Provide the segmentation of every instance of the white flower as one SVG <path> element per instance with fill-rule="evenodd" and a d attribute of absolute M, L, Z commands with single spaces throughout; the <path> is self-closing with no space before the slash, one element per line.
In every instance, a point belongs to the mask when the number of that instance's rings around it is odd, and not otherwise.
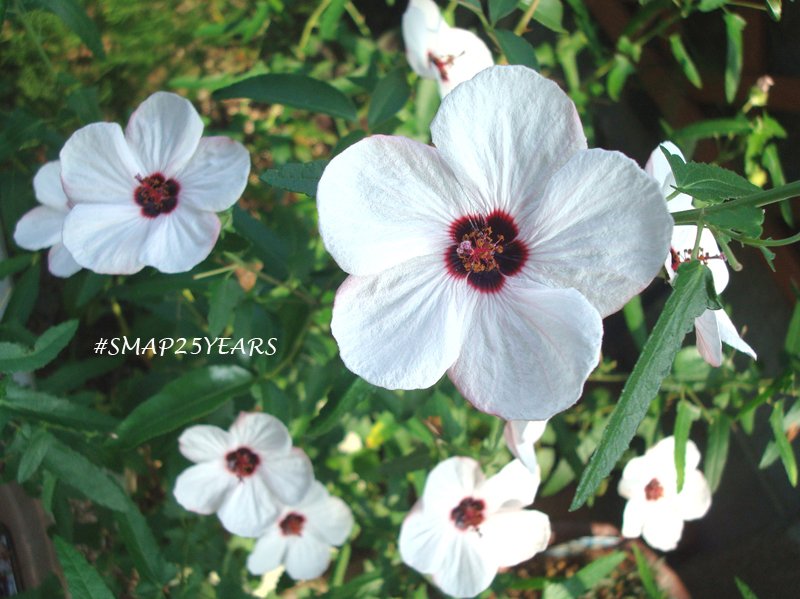
<path fill-rule="evenodd" d="M 303 580 L 320 577 L 329 566 L 331 546 L 338 546 L 344 543 L 353 528 L 353 517 L 349 508 L 341 499 L 331 496 L 321 483 L 314 481 L 305 497 L 295 505 L 285 506 L 276 521 L 258 541 L 247 561 L 247 566 L 252 574 L 261 574 L 272 570 L 283 564 L 292 579 Z"/>
<path fill-rule="evenodd" d="M 410 0 L 402 20 L 402 30 L 408 62 L 420 77 L 437 80 L 441 97 L 446 96 L 455 86 L 470 79 L 477 73 L 494 64 L 491 53 L 485 43 L 475 34 L 465 29 L 450 27 L 445 21 L 436 3 L 432 0 Z"/>
<path fill-rule="evenodd" d="M 197 464 L 180 473 L 176 481 L 174 491 L 175 498 L 185 509 L 202 514 L 216 513 L 226 529 L 236 535 L 252 537 L 260 536 L 278 517 L 282 504 L 292 505 L 299 502 L 307 492 L 313 480 L 312 465 L 303 451 L 292 446 L 288 430 L 279 420 L 267 414 L 257 413 L 241 413 L 228 432 L 214 426 L 202 425 L 190 427 L 183 432 L 179 440 L 181 454 Z"/>
<path fill-rule="evenodd" d="M 485 479 L 477 462 L 471 458 L 453 457 L 438 464 L 427 477 L 422 497 L 405 518 L 400 532 L 399 549 L 403 562 L 424 574 L 431 574 L 434 581 L 444 592 L 457 597 L 472 597 L 489 587 L 499 568 L 513 566 L 530 558 L 547 546 L 550 536 L 550 518 L 538 511 L 521 509 L 533 502 L 539 482 L 538 474 L 534 475 L 517 460 L 512 461 L 493 477 Z"/>
<path fill-rule="evenodd" d="M 708 510 L 711 504 L 711 493 L 704 475 L 697 469 L 700 459 L 700 452 L 690 439 L 686 446 L 684 486 L 679 494 L 677 490 L 677 472 L 674 459 L 675 443 L 674 437 L 667 437 L 648 450 L 644 456 L 634 458 L 625 466 L 618 488 L 619 494 L 628 500 L 624 511 L 622 536 L 633 538 L 641 535 L 648 544 L 657 549 L 667 551 L 675 549 L 681 537 L 684 521 L 701 518 Z"/>
<path fill-rule="evenodd" d="M 722 362 L 722 342 L 756 359 L 756 353 L 740 336 L 725 310 L 705 310 L 695 321 L 697 348 L 704 360 L 714 367 L 720 366 Z M 698 257 L 708 266 L 711 271 L 716 292 L 720 294 L 728 284 L 729 274 L 724 255 L 720 250 L 710 230 L 704 228 L 701 234 Z M 669 279 L 673 281 L 680 264 L 690 259 L 696 238 L 697 227 L 693 225 L 680 225 L 674 227 L 670 249 L 665 262 L 665 266 Z M 652 152 L 645 169 L 661 186 L 664 197 L 668 197 L 674 192 L 675 180 L 668 161 L 659 147 Z M 692 198 L 680 192 L 676 197 L 668 201 L 669 212 L 676 212 L 693 209 Z M 667 149 L 671 155 L 676 155 L 685 160 L 680 150 L 671 141 L 660 144 Z"/>
<path fill-rule="evenodd" d="M 512 420 L 505 423 L 504 436 L 507 445 L 512 454 L 517 458 L 533 473 L 538 475 L 539 471 L 538 461 L 536 457 L 534 445 L 541 437 L 544 433 L 547 425 L 547 420 L 537 421 Z"/>
<path fill-rule="evenodd" d="M 51 248 L 48 254 L 48 267 L 53 276 L 68 277 L 80 270 L 81 266 L 77 263 L 62 242 L 62 230 L 64 221 L 70 209 L 67 198 L 63 190 L 60 177 L 60 161 L 53 161 L 45 164 L 37 172 L 33 181 L 33 185 L 36 199 L 41 205 L 30 210 L 18 221 L 14 234 L 14 241 L 22 248 L 32 250 Z"/>
<path fill-rule="evenodd" d="M 331 327 L 345 365 L 370 383 L 390 389 L 428 388 L 447 372 L 463 395 L 479 409 L 508 419 L 543 420 L 577 402 L 586 379 L 599 360 L 603 317 L 621 308 L 630 297 L 643 289 L 661 268 L 661 256 L 667 251 L 673 223 L 657 185 L 632 161 L 616 151 L 588 150 L 575 106 L 557 85 L 523 66 L 490 67 L 445 97 L 432 126 L 433 148 L 401 137 L 373 136 L 350 147 L 329 163 L 318 186 L 319 227 L 325 246 L 349 277 L 337 291 Z"/>
<path fill-rule="evenodd" d="M 189 270 L 208 256 L 219 234 L 220 222 L 215 212 L 227 209 L 236 202 L 245 188 L 250 167 L 249 155 L 241 144 L 224 137 L 201 138 L 203 127 L 202 121 L 190 102 L 174 94 L 159 91 L 143 102 L 132 115 L 125 132 L 115 123 L 94 123 L 79 129 L 68 139 L 60 154 L 64 191 L 74 206 L 64 224 L 63 241 L 78 263 L 98 273 L 113 274 L 132 274 L 149 265 L 169 274 Z"/>

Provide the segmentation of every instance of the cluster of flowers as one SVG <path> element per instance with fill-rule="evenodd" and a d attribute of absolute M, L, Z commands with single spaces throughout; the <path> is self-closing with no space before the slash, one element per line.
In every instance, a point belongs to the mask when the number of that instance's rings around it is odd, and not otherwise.
<path fill-rule="evenodd" d="M 273 570 L 282 564 L 293 579 L 311 579 L 322 575 L 329 565 L 331 547 L 341 545 L 350 535 L 353 525 L 353 516 L 348 506 L 340 499 L 330 495 L 323 484 L 314 479 L 311 462 L 302 450 L 294 447 L 287 428 L 276 418 L 268 414 L 242 412 L 228 431 L 209 425 L 196 425 L 185 430 L 179 438 L 180 452 L 195 464 L 179 475 L 174 486 L 174 497 L 185 509 L 202 514 L 217 514 L 222 524 L 228 531 L 240 536 L 259 538 L 247 562 L 248 569 L 255 575 Z"/>

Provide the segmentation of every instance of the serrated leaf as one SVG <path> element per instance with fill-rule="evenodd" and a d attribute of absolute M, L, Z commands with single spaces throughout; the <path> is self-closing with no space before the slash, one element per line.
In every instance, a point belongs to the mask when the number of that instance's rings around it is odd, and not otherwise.
<path fill-rule="evenodd" d="M 66 26 L 76 33 L 97 58 L 105 58 L 101 37 L 94 22 L 90 19 L 84 9 L 74 0 L 35 0 L 34 5 L 39 7 L 58 16 Z"/>
<path fill-rule="evenodd" d="M 17 482 L 21 484 L 28 480 L 35 472 L 39 467 L 50 445 L 52 438 L 44 429 L 37 429 L 31 438 L 29 443 L 21 457 L 17 472 Z"/>
<path fill-rule="evenodd" d="M 710 270 L 699 262 L 686 262 L 680 266 L 673 293 L 669 297 L 659 318 L 629 378 L 624 387 L 597 448 L 583 473 L 570 509 L 575 510 L 585 503 L 611 471 L 628 446 L 659 388 L 663 379 L 668 373 L 685 335 L 694 325 L 694 321 L 706 308 L 710 290 L 713 286 Z"/>
<path fill-rule="evenodd" d="M 306 163 L 289 163 L 268 169 L 261 174 L 261 180 L 274 187 L 297 193 L 302 193 L 310 197 L 315 197 L 318 183 L 329 160 L 317 160 Z"/>
<path fill-rule="evenodd" d="M 730 419 L 724 414 L 720 413 L 710 425 L 706 453 L 704 460 L 704 473 L 712 493 L 718 488 L 727 459 L 729 446 L 730 428 Z"/>
<path fill-rule="evenodd" d="M 123 512 L 116 512 L 115 517 L 122 540 L 132 557 L 139 573 L 160 587 L 167 583 L 171 574 L 161 553 L 151 529 L 145 518 L 140 512 L 134 503 L 130 500 L 128 509 Z"/>
<path fill-rule="evenodd" d="M 789 481 L 792 486 L 797 486 L 798 474 L 797 465 L 793 449 L 784 431 L 784 419 L 783 402 L 782 400 L 775 403 L 771 414 L 769 420 L 779 455 L 786 471 Z"/>
<path fill-rule="evenodd" d="M 270 73 L 249 78 L 217 90 L 212 95 L 216 99 L 246 98 L 261 102 L 284 105 L 352 120 L 357 118 L 355 105 L 346 95 L 328 83 L 300 74 L 276 74 Z"/>
<path fill-rule="evenodd" d="M 747 237 L 754 238 L 760 238 L 764 219 L 764 210 L 754 206 L 740 206 L 730 209 L 705 215 L 705 222 L 720 228 L 736 231 Z"/>
<path fill-rule="evenodd" d="M 743 177 L 734 172 L 716 165 L 691 161 L 684 163 L 676 156 L 670 155 L 666 150 L 662 148 L 670 163 L 676 182 L 675 187 L 680 191 L 700 200 L 714 202 L 719 202 L 729 198 L 734 199 L 757 193 L 760 189 Z"/>
<path fill-rule="evenodd" d="M 497 21 L 510 14 L 515 10 L 518 4 L 518 0 L 489 0 L 489 12 L 491 24 L 496 25 Z"/>
<path fill-rule="evenodd" d="M 702 88 L 702 81 L 699 73 L 695 65 L 683 43 L 680 34 L 676 33 L 669 37 L 670 45 L 674 57 L 683 70 L 684 74 L 691 83 L 697 88 Z"/>
<path fill-rule="evenodd" d="M 37 339 L 32 348 L 27 348 L 15 343 L 0 342 L 0 372 L 34 371 L 49 363 L 68 345 L 78 328 L 78 320 L 71 320 L 54 326 L 47 330 Z"/>
<path fill-rule="evenodd" d="M 225 366 L 209 366 L 191 371 L 165 385 L 161 391 L 147 399 L 133 410 L 117 428 L 117 444 L 126 448 L 137 446 L 148 440 L 175 430 L 210 413 L 232 398 L 245 391 L 253 381 L 253 375 L 248 371 L 234 364 Z"/>
<path fill-rule="evenodd" d="M 236 306 L 244 295 L 244 291 L 235 279 L 227 277 L 218 280 L 213 283 L 210 288 L 208 323 L 208 333 L 210 337 L 217 337 L 222 333 L 232 316 Z"/>
<path fill-rule="evenodd" d="M 367 118 L 368 126 L 371 129 L 393 117 L 405 104 L 410 96 L 411 91 L 406 78 L 406 70 L 398 68 L 393 70 L 379 80 L 372 94 L 369 106 Z"/>
<path fill-rule="evenodd" d="M 80 430 L 107 431 L 112 430 L 119 422 L 114 418 L 95 410 L 87 408 L 68 400 L 60 398 L 12 383 L 8 385 L 6 397 L 0 400 L 0 406 L 15 413 L 47 422 Z"/>
<path fill-rule="evenodd" d="M 729 12 L 724 14 L 723 19 L 725 24 L 727 39 L 727 45 L 725 74 L 724 78 L 725 82 L 725 94 L 727 102 L 731 103 L 734 101 L 739 84 L 741 76 L 743 61 L 743 45 L 742 32 L 746 24 L 745 20 L 737 14 Z"/>
<path fill-rule="evenodd" d="M 62 566 L 68 589 L 72 599 L 114 599 L 113 595 L 99 574 L 71 544 L 60 537 L 56 536 L 53 541 L 59 561 Z"/>
<path fill-rule="evenodd" d="M 674 451 L 674 457 L 677 474 L 677 492 L 682 490 L 685 478 L 686 448 L 692 423 L 700 417 L 699 409 L 685 400 L 681 400 L 678 404 L 677 415 L 674 431 L 675 442 Z"/>
<path fill-rule="evenodd" d="M 533 46 L 525 39 L 511 31 L 495 29 L 495 35 L 503 53 L 506 57 L 509 64 L 517 64 L 526 66 L 538 70 L 539 66 Z"/>

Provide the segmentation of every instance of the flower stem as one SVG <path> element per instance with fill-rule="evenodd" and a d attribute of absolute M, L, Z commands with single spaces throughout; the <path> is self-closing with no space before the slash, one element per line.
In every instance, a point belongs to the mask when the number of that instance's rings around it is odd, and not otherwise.
<path fill-rule="evenodd" d="M 514 29 L 514 33 L 517 35 L 522 35 L 526 31 L 527 27 L 535 12 L 538 7 L 540 0 L 533 0 L 529 6 Z"/>
<path fill-rule="evenodd" d="M 759 192 L 737 199 L 706 207 L 673 213 L 674 224 L 694 224 L 702 220 L 706 216 L 744 207 L 762 207 L 774 203 L 800 196 L 800 180 L 768 190 Z"/>

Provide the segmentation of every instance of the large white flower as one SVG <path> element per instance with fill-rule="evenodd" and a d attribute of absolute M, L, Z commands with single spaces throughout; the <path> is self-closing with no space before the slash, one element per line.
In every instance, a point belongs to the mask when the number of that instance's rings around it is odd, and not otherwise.
<path fill-rule="evenodd" d="M 697 468 L 700 460 L 700 452 L 690 439 L 686 445 L 684 486 L 679 494 L 677 490 L 677 471 L 674 458 L 675 444 L 674 437 L 666 437 L 648 450 L 644 456 L 634 458 L 625 466 L 618 488 L 619 494 L 628 500 L 624 511 L 622 536 L 633 538 L 641 535 L 648 544 L 657 549 L 667 551 L 675 549 L 682 534 L 684 521 L 701 518 L 708 510 L 711 504 L 711 493 L 705 477 Z"/>
<path fill-rule="evenodd" d="M 724 309 L 704 311 L 702 315 L 695 319 L 696 341 L 698 350 L 706 362 L 718 368 L 722 362 L 722 342 L 756 359 L 756 353 L 740 336 Z M 716 292 L 720 294 L 728 284 L 729 274 L 724 255 L 720 250 L 711 231 L 704 227 L 701 233 L 698 256 L 711 270 Z M 674 280 L 677 270 L 681 263 L 690 259 L 696 241 L 697 227 L 693 225 L 680 225 L 674 227 L 670 250 L 665 262 L 665 266 L 670 282 Z M 675 179 L 668 162 L 659 146 L 652 152 L 645 169 L 661 186 L 664 197 L 668 197 L 675 192 Z M 667 202 L 670 213 L 693 209 L 692 198 L 686 194 L 680 193 Z M 679 148 L 669 141 L 662 144 L 670 154 L 676 155 L 685 160 Z"/>
<path fill-rule="evenodd" d="M 157 92 L 143 102 L 132 115 L 125 132 L 115 123 L 94 123 L 80 129 L 69 138 L 60 154 L 64 189 L 73 207 L 64 224 L 63 241 L 78 263 L 98 273 L 113 274 L 132 274 L 149 265 L 169 274 L 189 270 L 208 256 L 219 234 L 220 222 L 215 212 L 225 210 L 235 203 L 245 188 L 250 168 L 249 154 L 242 144 L 224 137 L 201 138 L 204 124 L 190 102 L 172 93 Z"/>
<path fill-rule="evenodd" d="M 351 510 L 341 499 L 331 496 L 321 483 L 314 481 L 305 497 L 295 505 L 285 506 L 276 521 L 258 541 L 247 561 L 247 568 L 254 574 L 263 574 L 284 564 L 289 575 L 296 580 L 312 579 L 322 575 L 329 565 L 331 546 L 339 546 L 348 538 L 353 526 L 353 518 Z"/>
<path fill-rule="evenodd" d="M 303 451 L 293 447 L 287 428 L 277 419 L 267 414 L 257 413 L 241 413 L 228 432 L 214 426 L 198 425 L 186 429 L 178 440 L 181 454 L 197 464 L 180 473 L 175 483 L 174 494 L 177 501 L 188 510 L 202 514 L 216 513 L 227 530 L 241 536 L 255 537 L 263 534 L 279 515 L 283 504 L 293 505 L 301 501 L 314 481 L 311 462 Z"/>
<path fill-rule="evenodd" d="M 547 420 L 537 421 L 512 420 L 506 423 L 504 429 L 504 437 L 507 445 L 512 454 L 518 459 L 533 473 L 538 475 L 539 469 L 534 446 L 544 433 L 547 425 Z"/>
<path fill-rule="evenodd" d="M 345 365 L 367 381 L 389 389 L 429 388 L 446 372 L 464 396 L 478 408 L 508 419 L 543 420 L 577 402 L 586 378 L 599 361 L 603 317 L 615 311 L 650 282 L 661 267 L 661 256 L 668 251 L 672 221 L 657 185 L 641 168 L 620 153 L 588 149 L 575 106 L 557 85 L 523 66 L 490 67 L 456 89 L 444 99 L 432 126 L 433 148 L 401 137 L 373 136 L 352 146 L 330 161 L 318 186 L 319 229 L 326 247 L 349 277 L 337 291 L 331 327 Z"/>
<path fill-rule="evenodd" d="M 59 161 L 53 161 L 45 164 L 39 169 L 34 177 L 33 184 L 36 199 L 41 205 L 30 210 L 18 221 L 14 234 L 14 241 L 22 248 L 32 250 L 50 248 L 48 255 L 48 268 L 53 275 L 67 278 L 82 268 L 74 259 L 62 242 L 63 223 L 70 209 L 68 199 L 64 193 L 61 182 Z"/>
<path fill-rule="evenodd" d="M 493 477 L 485 479 L 478 463 L 471 458 L 453 457 L 438 464 L 427 477 L 422 497 L 405 519 L 400 532 L 399 549 L 404 562 L 422 573 L 432 575 L 434 581 L 444 592 L 457 597 L 471 597 L 488 588 L 500 568 L 513 566 L 530 558 L 547 546 L 551 533 L 549 518 L 539 511 L 521 509 L 533 502 L 539 483 L 539 477 L 515 459 Z"/>
<path fill-rule="evenodd" d="M 494 64 L 491 53 L 485 43 L 476 35 L 470 31 L 449 26 L 444 19 L 436 3 L 432 0 L 410 0 L 402 19 L 402 30 L 408 62 L 420 77 L 437 80 L 441 97 L 446 96 L 455 86 L 470 79 L 477 73 Z"/>

